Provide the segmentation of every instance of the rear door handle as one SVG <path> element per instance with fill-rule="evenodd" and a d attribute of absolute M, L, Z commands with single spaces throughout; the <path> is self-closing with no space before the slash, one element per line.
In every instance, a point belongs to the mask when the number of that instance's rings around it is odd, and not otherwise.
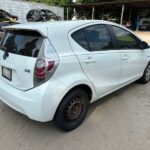
<path fill-rule="evenodd" d="M 129 56 L 125 55 L 122 57 L 122 60 L 128 60 L 129 58 Z"/>
<path fill-rule="evenodd" d="M 84 62 L 88 64 L 93 63 L 95 63 L 95 61 L 92 57 L 88 57 Z"/>

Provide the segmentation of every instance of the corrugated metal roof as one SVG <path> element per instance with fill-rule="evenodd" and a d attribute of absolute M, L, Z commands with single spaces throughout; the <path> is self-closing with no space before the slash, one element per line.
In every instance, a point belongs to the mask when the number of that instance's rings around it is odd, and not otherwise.
<path fill-rule="evenodd" d="M 118 6 L 122 6 L 120 5 L 124 4 L 128 6 L 137 7 L 145 7 L 150 6 L 150 0 L 131 0 L 133 1 L 124 0 L 124 1 L 122 0 L 119 1 L 105 2 L 89 3 L 79 3 L 69 4 L 64 7 L 73 7 L 77 8 L 88 7 L 94 7 L 92 6 L 99 7 L 105 7 Z"/>

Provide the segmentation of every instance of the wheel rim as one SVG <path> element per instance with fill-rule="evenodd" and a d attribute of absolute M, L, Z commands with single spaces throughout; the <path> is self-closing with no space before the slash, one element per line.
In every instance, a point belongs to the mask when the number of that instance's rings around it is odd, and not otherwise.
<path fill-rule="evenodd" d="M 149 81 L 150 79 L 150 64 L 147 68 L 146 73 L 146 81 Z"/>
<path fill-rule="evenodd" d="M 65 111 L 65 120 L 70 121 L 70 122 L 73 121 L 77 120 L 82 113 L 83 107 L 83 99 L 78 97 L 76 98 L 75 98 L 68 104 L 67 105 Z"/>

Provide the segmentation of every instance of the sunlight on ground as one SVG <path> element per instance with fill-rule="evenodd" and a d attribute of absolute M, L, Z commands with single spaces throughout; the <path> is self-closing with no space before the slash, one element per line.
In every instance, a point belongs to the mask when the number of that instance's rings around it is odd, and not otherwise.
<path fill-rule="evenodd" d="M 133 32 L 142 39 L 150 44 L 150 32 Z"/>

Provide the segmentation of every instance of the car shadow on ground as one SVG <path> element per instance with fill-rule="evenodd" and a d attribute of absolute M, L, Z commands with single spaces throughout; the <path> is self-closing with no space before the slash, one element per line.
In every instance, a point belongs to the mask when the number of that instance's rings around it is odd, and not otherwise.
<path fill-rule="evenodd" d="M 90 105 L 87 116 L 86 120 L 87 119 L 89 118 L 87 117 L 90 117 L 92 113 L 93 113 L 96 108 L 102 105 L 103 105 L 109 101 L 119 97 L 120 96 L 136 87 L 142 85 L 140 83 L 136 82 L 133 83 L 128 85 L 118 90 L 103 97 L 99 99 Z"/>

